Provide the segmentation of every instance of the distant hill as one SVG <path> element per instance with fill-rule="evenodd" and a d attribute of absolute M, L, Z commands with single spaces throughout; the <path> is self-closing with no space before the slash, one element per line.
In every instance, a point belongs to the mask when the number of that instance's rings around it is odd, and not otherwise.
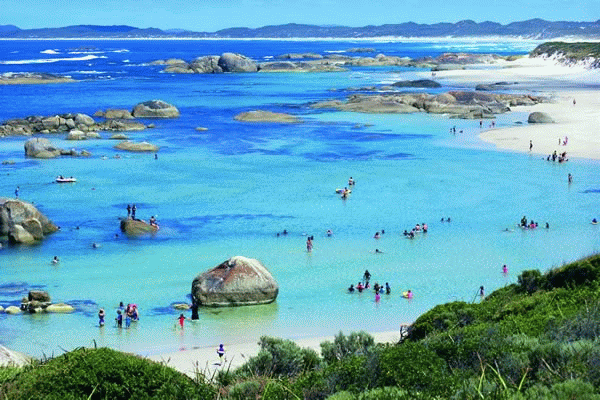
<path fill-rule="evenodd" d="M 390 36 L 403 37 L 475 37 L 494 36 L 517 37 L 545 40 L 562 37 L 600 38 L 600 20 L 594 22 L 548 21 L 541 19 L 531 19 L 525 21 L 513 22 L 505 25 L 489 21 L 478 23 L 471 20 L 465 20 L 454 23 L 421 24 L 410 22 L 374 26 L 354 27 L 331 25 L 323 26 L 291 23 L 282 25 L 274 25 L 257 28 L 236 27 L 224 29 L 214 32 L 196 32 L 180 29 L 163 30 L 156 28 L 140 28 L 123 25 L 110 26 L 90 25 L 79 25 L 56 28 L 21 29 L 13 25 L 0 25 L 0 38 L 145 38 L 258 38 L 323 38 L 327 37 L 346 38 L 369 38 Z"/>

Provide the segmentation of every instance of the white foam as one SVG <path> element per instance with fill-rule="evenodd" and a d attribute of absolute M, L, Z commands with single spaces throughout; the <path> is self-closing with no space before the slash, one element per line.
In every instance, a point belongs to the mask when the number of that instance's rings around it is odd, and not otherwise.
<path fill-rule="evenodd" d="M 131 51 L 127 49 L 120 49 L 118 50 L 114 50 L 111 52 L 116 53 L 126 53 Z"/>
<path fill-rule="evenodd" d="M 71 51 L 67 54 L 101 54 L 105 53 L 105 51 L 99 50 L 89 50 L 83 51 L 83 50 L 81 51 Z"/>
<path fill-rule="evenodd" d="M 58 51 L 50 49 L 46 50 L 40 51 L 40 53 L 45 54 L 61 54 Z"/>
<path fill-rule="evenodd" d="M 347 51 L 345 50 L 325 50 L 326 53 L 344 53 Z"/>
<path fill-rule="evenodd" d="M 0 64 L 10 65 L 25 64 L 32 64 L 51 63 L 63 61 L 85 61 L 100 58 L 108 58 L 103 56 L 88 55 L 83 57 L 65 58 L 38 59 L 20 60 L 0 61 Z"/>

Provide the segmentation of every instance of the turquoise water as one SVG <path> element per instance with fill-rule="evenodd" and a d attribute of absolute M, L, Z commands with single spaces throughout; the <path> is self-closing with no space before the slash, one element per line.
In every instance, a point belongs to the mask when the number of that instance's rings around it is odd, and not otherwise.
<path fill-rule="evenodd" d="M 32 287 L 47 290 L 54 301 L 75 304 L 76 313 L 10 316 L 0 313 L 0 344 L 38 356 L 54 354 L 80 346 L 102 345 L 143 354 L 254 339 L 263 334 L 291 338 L 328 335 L 362 329 L 373 331 L 395 330 L 435 305 L 452 300 L 478 301 L 478 287 L 483 284 L 488 292 L 515 281 L 521 270 L 536 268 L 544 270 L 598 251 L 600 234 L 589 222 L 597 213 L 600 180 L 597 161 L 575 160 L 565 164 L 548 163 L 535 156 L 497 151 L 477 138 L 480 123 L 427 115 L 371 115 L 311 110 L 309 102 L 345 95 L 328 89 L 363 86 L 415 75 L 415 70 L 387 68 L 357 69 L 335 74 L 266 74 L 170 76 L 143 63 L 177 54 L 189 60 L 205 50 L 170 47 L 159 41 L 147 55 L 148 43 L 94 43 L 98 48 L 129 48 L 75 67 L 58 63 L 44 65 L 49 72 L 87 68 L 111 76 L 65 85 L 0 87 L 0 96 L 7 100 L 0 119 L 78 111 L 88 113 L 111 107 L 131 108 L 135 103 L 157 97 L 180 107 L 181 119 L 153 121 L 157 128 L 129 134 L 135 140 L 147 140 L 161 146 L 158 156 L 123 153 L 112 149 L 113 141 L 66 142 L 61 134 L 49 138 L 61 147 L 87 149 L 94 155 L 88 159 L 26 160 L 23 155 L 23 138 L 0 139 L 0 159 L 14 159 L 15 165 L 1 165 L 0 195 L 10 197 L 20 185 L 20 198 L 33 202 L 62 229 L 37 246 L 5 246 L 0 252 L 0 305 L 16 304 Z M 201 310 L 199 322 L 188 322 L 184 330 L 174 329 L 178 313 L 170 304 L 189 301 L 190 284 L 196 275 L 237 254 L 258 259 L 271 271 L 281 287 L 277 302 L 264 306 Z M 136 202 L 140 219 L 156 215 L 162 228 L 155 237 L 132 239 L 116 235 L 127 204 Z M 295 125 L 250 124 L 233 121 L 235 113 L 252 109 L 283 111 L 301 116 L 305 123 Z M 373 274 L 372 281 L 391 283 L 393 293 L 376 303 L 371 292 L 348 294 L 346 288 L 360 279 L 366 268 Z M 112 320 L 118 301 L 138 303 L 142 319 L 128 330 L 114 328 Z M 398 54 L 435 54 L 446 49 L 443 45 L 386 44 L 381 51 Z M 13 59 L 29 60 L 44 49 L 56 48 L 65 53 L 69 43 L 32 43 L 16 48 Z M 287 52 L 288 44 L 260 42 L 254 45 L 235 42 L 255 58 Z M 522 216 L 550 225 L 550 229 L 502 231 L 514 227 Z M 349 199 L 342 201 L 334 192 L 352 176 L 358 182 Z M 426 221 L 430 231 L 410 241 L 400 232 Z M 355 47 L 349 44 L 293 43 L 299 50 Z M 498 117 L 497 126 L 507 126 L 526 119 L 526 115 L 513 113 Z M 77 184 L 59 185 L 52 182 L 56 175 L 77 176 Z M 107 309 L 107 326 L 98 329 L 96 314 L 99 307 Z M 313 253 L 305 252 L 306 234 L 315 236 Z M 416 294 L 410 302 L 400 296 L 409 288 Z M 447 132 L 452 125 L 465 131 L 454 136 Z M 17 70 L 13 64 L 1 66 L 0 72 Z M 22 71 L 40 67 L 36 64 L 22 64 Z M 507 277 L 500 273 L 503 263 L 510 267 Z M 566 185 L 568 172 L 575 176 L 573 185 Z M 386 233 L 377 241 L 372 234 L 384 229 Z M 62 260 L 56 266 L 49 262 L 55 254 Z M 285 228 L 290 234 L 277 237 Z M 451 216 L 452 223 L 439 221 Z"/>

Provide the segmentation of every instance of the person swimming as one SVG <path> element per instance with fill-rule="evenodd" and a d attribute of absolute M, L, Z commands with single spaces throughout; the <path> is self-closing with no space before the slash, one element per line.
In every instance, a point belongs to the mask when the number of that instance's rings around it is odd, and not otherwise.
<path fill-rule="evenodd" d="M 52 264 L 57 264 L 59 263 L 59 259 L 58 256 L 54 256 L 54 258 L 52 260 Z"/>
<path fill-rule="evenodd" d="M 354 286 L 352 283 L 348 289 L 348 292 L 353 293 L 355 290 Z"/>
<path fill-rule="evenodd" d="M 379 239 L 381 236 L 380 237 L 380 232 L 376 232 L 374 236 L 375 239 Z"/>

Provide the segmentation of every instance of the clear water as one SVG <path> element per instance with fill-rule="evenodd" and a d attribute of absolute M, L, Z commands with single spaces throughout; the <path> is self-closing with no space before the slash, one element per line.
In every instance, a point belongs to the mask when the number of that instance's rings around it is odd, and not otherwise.
<path fill-rule="evenodd" d="M 176 57 L 187 59 L 232 50 L 259 59 L 288 52 L 335 51 L 358 46 L 351 42 L 120 41 L 0 41 L 0 72 L 37 71 L 65 73 L 83 81 L 71 84 L 0 87 L 0 119 L 72 112 L 94 113 L 98 109 L 131 107 L 142 100 L 161 99 L 179 106 L 181 119 L 153 121 L 157 128 L 128 134 L 135 140 L 146 140 L 161 146 L 158 157 L 117 152 L 109 139 L 68 143 L 61 134 L 49 138 L 62 147 L 92 151 L 92 158 L 24 159 L 22 137 L 0 139 L 0 160 L 13 159 L 17 164 L 0 166 L 0 196 L 12 197 L 17 185 L 22 199 L 33 202 L 63 229 L 36 246 L 5 246 L 0 251 L 0 305 L 18 304 L 32 287 L 47 290 L 54 301 L 75 304 L 76 313 L 10 316 L 0 313 L 0 344 L 37 356 L 55 354 L 80 346 L 102 345 L 142 354 L 255 339 L 262 334 L 291 338 L 334 334 L 341 330 L 394 330 L 437 304 L 453 300 L 476 301 L 480 284 L 489 292 L 514 281 L 521 271 L 532 268 L 547 269 L 598 251 L 600 234 L 589 222 L 597 213 L 600 179 L 597 162 L 576 160 L 560 166 L 529 155 L 499 152 L 478 140 L 479 121 L 450 120 L 441 115 L 371 115 L 311 110 L 309 102 L 346 96 L 328 89 L 363 86 L 414 77 L 416 70 L 397 68 L 356 68 L 344 73 L 296 74 L 168 75 L 148 61 Z M 200 320 L 175 330 L 178 313 L 170 305 L 188 301 L 193 277 L 236 254 L 259 259 L 271 271 L 281 287 L 277 302 L 264 306 L 201 310 Z M 459 50 L 521 55 L 536 45 L 530 43 L 360 43 L 360 47 L 375 47 L 378 53 L 415 57 Z M 127 204 L 136 202 L 140 219 L 156 215 L 162 228 L 155 237 L 131 239 L 116 235 Z M 298 114 L 305 123 L 294 125 L 249 124 L 233 121 L 233 115 L 254 108 Z M 373 274 L 372 281 L 391 283 L 393 293 L 376 303 L 371 292 L 348 294 L 345 288 L 358 282 L 366 268 Z M 119 301 L 139 304 L 142 319 L 128 330 L 116 329 L 111 321 Z M 552 228 L 508 232 L 524 215 Z M 344 202 L 334 192 L 352 176 L 358 182 L 351 196 Z M 400 232 L 426 221 L 430 231 L 410 241 Z M 507 126 L 527 116 L 514 113 L 499 117 L 496 125 Z M 30 62 L 43 59 L 88 56 L 107 57 L 76 61 Z M 77 184 L 59 185 L 52 182 L 56 175 L 77 176 Z M 98 329 L 96 313 L 99 307 L 107 309 L 107 326 Z M 315 236 L 313 253 L 305 252 L 306 233 Z M 416 294 L 410 302 L 400 296 L 409 288 Z M 452 125 L 465 131 L 455 136 L 447 133 Z M 569 171 L 576 179 L 571 186 L 565 181 Z M 500 273 L 503 263 L 510 267 L 507 277 Z M 386 233 L 377 241 L 372 234 L 383 229 Z M 49 262 L 55 254 L 62 260 L 56 266 Z M 452 217 L 452 223 L 440 222 L 442 217 Z M 54 48 L 59 54 L 39 53 Z M 288 236 L 275 236 L 286 228 Z"/>

